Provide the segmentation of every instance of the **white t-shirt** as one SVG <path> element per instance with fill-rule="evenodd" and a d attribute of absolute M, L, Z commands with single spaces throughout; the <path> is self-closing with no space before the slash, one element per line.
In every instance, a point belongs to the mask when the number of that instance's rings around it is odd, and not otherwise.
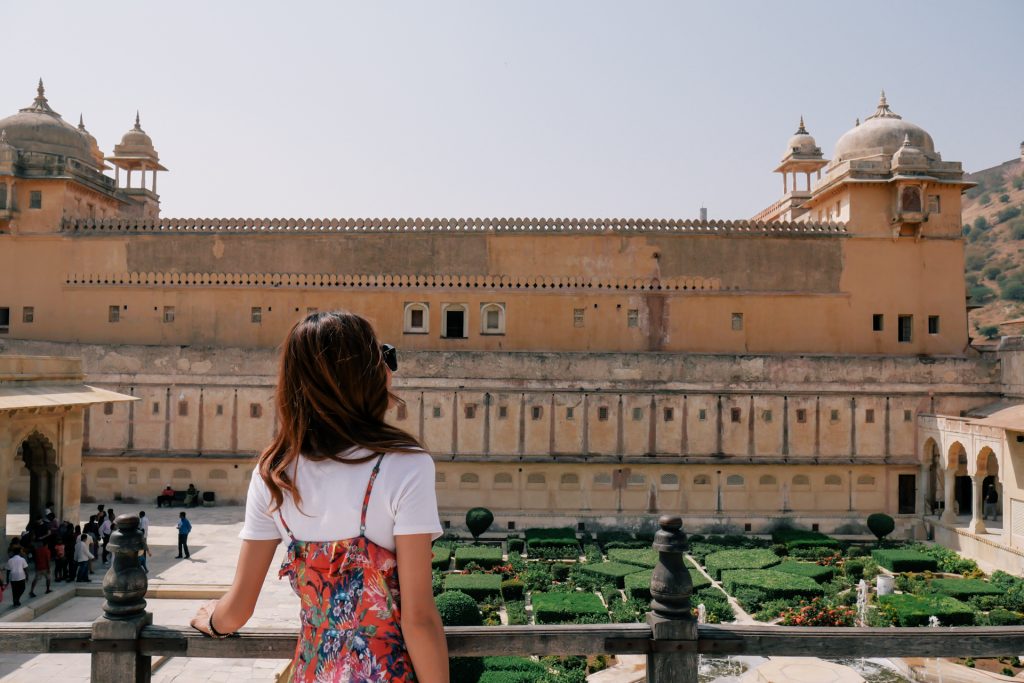
<path fill-rule="evenodd" d="M 149 524 L 149 517 L 140 517 L 140 528 L 143 534 L 145 534 L 148 532 Z"/>
<path fill-rule="evenodd" d="M 377 457 L 364 462 L 348 464 L 330 460 L 314 461 L 301 457 L 298 462 L 295 482 L 301 494 L 301 513 L 287 493 L 280 511 L 296 539 L 307 541 L 336 541 L 358 536 L 362 503 L 369 479 Z M 395 550 L 394 536 L 428 533 L 435 539 L 443 534 L 437 509 L 433 460 L 429 454 L 423 453 L 388 453 L 383 459 L 371 493 L 366 518 L 366 535 L 371 542 L 390 550 Z M 271 495 L 259 472 L 254 470 L 247 495 L 245 523 L 238 537 L 250 540 L 289 539 L 277 512 L 270 513 Z M 343 456 L 357 459 L 369 455 L 369 450 L 359 449 Z"/>
<path fill-rule="evenodd" d="M 17 581 L 26 580 L 27 576 L 26 571 L 28 564 L 24 557 L 17 555 L 13 555 L 7 562 L 7 570 L 9 571 L 10 581 Z"/>

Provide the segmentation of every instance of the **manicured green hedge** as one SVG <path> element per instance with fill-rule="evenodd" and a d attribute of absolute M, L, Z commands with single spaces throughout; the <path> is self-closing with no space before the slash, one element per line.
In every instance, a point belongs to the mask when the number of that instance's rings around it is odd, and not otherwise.
<path fill-rule="evenodd" d="M 525 538 L 528 548 L 578 547 L 578 543 L 575 531 L 570 528 L 563 528 L 547 529 L 539 528 L 525 530 Z"/>
<path fill-rule="evenodd" d="M 461 591 L 477 600 L 481 600 L 501 595 L 501 576 L 496 574 L 450 574 L 445 577 L 444 591 Z"/>
<path fill-rule="evenodd" d="M 571 622 L 581 617 L 586 617 L 593 621 L 607 621 L 607 611 L 599 596 L 593 593 L 574 592 L 570 593 L 552 593 L 534 592 L 532 596 L 534 618 L 537 623 L 552 623 Z"/>
<path fill-rule="evenodd" d="M 634 538 L 630 532 L 620 531 L 606 531 L 597 533 L 597 542 L 607 551 L 613 549 L 641 549 L 650 548 L 651 544 L 650 541 Z"/>
<path fill-rule="evenodd" d="M 544 672 L 519 671 L 498 670 L 485 670 L 478 680 L 478 683 L 536 683 L 544 678 Z"/>
<path fill-rule="evenodd" d="M 541 662 L 527 658 L 522 657 L 502 656 L 483 657 L 483 664 L 486 671 L 505 671 L 546 673 L 546 668 Z"/>
<path fill-rule="evenodd" d="M 722 550 L 708 555 L 705 560 L 705 566 L 709 574 L 717 580 L 721 580 L 723 571 L 735 569 L 765 569 L 779 563 L 780 559 L 775 553 L 766 549 L 737 549 L 735 550 Z"/>
<path fill-rule="evenodd" d="M 932 580 L 928 587 L 933 591 L 940 594 L 963 600 L 980 595 L 1002 595 L 1003 591 L 999 588 L 981 579 L 962 579 L 941 578 Z"/>
<path fill-rule="evenodd" d="M 878 565 L 896 573 L 909 572 L 937 571 L 937 560 L 927 555 L 913 550 L 891 549 L 877 549 L 872 551 L 872 557 Z"/>
<path fill-rule="evenodd" d="M 470 547 L 460 547 L 455 550 L 455 565 L 457 569 L 463 569 L 468 563 L 473 562 L 484 568 L 489 568 L 503 563 L 503 554 L 500 547 L 476 546 Z"/>
<path fill-rule="evenodd" d="M 781 528 L 772 532 L 772 542 L 778 544 L 785 544 L 788 548 L 809 547 L 816 547 L 839 548 L 840 544 L 839 541 L 822 533 L 800 529 L 786 528 Z"/>
<path fill-rule="evenodd" d="M 634 549 L 614 548 L 607 551 L 608 559 L 612 561 L 633 564 L 642 567 L 655 568 L 658 558 L 658 552 L 650 548 L 642 549 Z"/>
<path fill-rule="evenodd" d="M 818 583 L 825 583 L 832 580 L 835 575 L 835 568 L 831 566 L 824 566 L 811 562 L 803 562 L 787 560 L 772 568 L 772 570 L 790 574 L 808 577 L 813 579 Z"/>
<path fill-rule="evenodd" d="M 589 563 L 579 565 L 581 571 L 594 575 L 602 579 L 613 580 L 619 589 L 624 586 L 624 578 L 628 575 L 643 571 L 642 568 L 635 565 L 615 562 L 605 562 L 603 563 Z"/>
<path fill-rule="evenodd" d="M 929 617 L 935 615 L 943 626 L 970 625 L 974 623 L 974 610 L 968 605 L 947 595 L 931 595 L 893 594 L 879 597 L 879 604 L 894 610 L 898 625 L 906 627 L 928 625 Z"/>
<path fill-rule="evenodd" d="M 508 539 L 508 550 L 509 554 L 520 554 L 524 551 L 525 545 L 523 540 L 518 538 Z"/>
<path fill-rule="evenodd" d="M 724 571 L 722 582 L 728 593 L 733 593 L 740 587 L 754 588 L 764 592 L 767 600 L 801 597 L 810 598 L 824 594 L 824 590 L 818 583 L 809 577 L 769 570 L 754 570 L 741 569 Z"/>
<path fill-rule="evenodd" d="M 524 585 L 522 581 L 517 579 L 510 579 L 501 582 L 501 591 L 503 599 L 507 601 L 519 601 L 524 600 Z"/>
<path fill-rule="evenodd" d="M 627 575 L 624 579 L 624 585 L 625 591 L 629 597 L 642 600 L 651 600 L 650 586 L 653 570 L 645 570 L 634 574 Z M 692 583 L 694 594 L 698 591 L 711 586 L 711 581 L 702 573 L 692 568 L 688 568 Z"/>
<path fill-rule="evenodd" d="M 433 551 L 432 568 L 444 570 L 449 569 L 452 552 L 450 548 L 433 546 Z"/>

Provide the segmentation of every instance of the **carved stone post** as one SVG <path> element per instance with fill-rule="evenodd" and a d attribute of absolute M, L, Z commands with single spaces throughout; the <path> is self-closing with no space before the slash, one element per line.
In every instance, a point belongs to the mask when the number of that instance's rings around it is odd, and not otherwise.
<path fill-rule="evenodd" d="M 93 622 L 92 633 L 91 681 L 119 681 L 141 683 L 151 681 L 151 657 L 138 655 L 138 640 L 141 629 L 152 622 L 152 615 L 145 610 L 146 604 L 144 597 L 148 588 L 148 580 L 138 561 L 138 555 L 143 546 L 139 517 L 132 515 L 120 515 L 115 521 L 118 529 L 111 535 L 108 547 L 112 549 L 113 561 L 103 580 L 103 591 L 107 601 L 103 604 L 104 615 Z"/>
<path fill-rule="evenodd" d="M 653 547 L 660 554 L 652 576 L 651 585 L 652 603 L 646 619 L 652 630 L 652 652 L 648 656 L 648 683 L 697 683 L 698 657 L 696 649 L 698 635 L 696 618 L 692 614 L 691 607 L 692 581 L 685 565 L 683 554 L 687 547 L 686 535 L 682 529 L 682 519 L 677 516 L 661 516 L 659 520 L 660 529 L 655 536 Z M 692 641 L 693 649 L 689 651 L 660 650 L 659 645 L 671 645 L 659 641 Z"/>

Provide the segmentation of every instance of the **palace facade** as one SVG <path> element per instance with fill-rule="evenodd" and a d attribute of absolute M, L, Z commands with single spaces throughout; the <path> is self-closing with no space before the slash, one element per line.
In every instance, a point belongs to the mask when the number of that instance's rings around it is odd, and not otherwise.
<path fill-rule="evenodd" d="M 272 399 L 276 348 L 294 321 L 313 310 L 350 309 L 370 318 L 381 336 L 401 349 L 396 388 L 405 400 L 390 418 L 422 440 L 435 456 L 442 518 L 457 526 L 467 506 L 488 505 L 502 525 L 636 523 L 651 512 L 681 512 L 690 527 L 764 530 L 784 517 L 826 531 L 858 530 L 867 514 L 886 510 L 908 529 L 951 496 L 934 457 L 935 441 L 921 439 L 921 416 L 964 416 L 1005 396 L 1000 359 L 971 349 L 967 325 L 959 197 L 967 184 L 959 163 L 942 160 L 929 133 L 893 113 L 883 95 L 874 113 L 840 138 L 829 161 L 802 122 L 782 155 L 783 197 L 751 219 L 738 221 L 555 218 L 410 219 L 161 218 L 157 174 L 166 170 L 138 119 L 108 157 L 88 133 L 65 122 L 50 106 L 40 83 L 35 103 L 0 122 L 0 344 L 5 354 L 81 357 L 88 384 L 138 399 L 90 406 L 84 419 L 82 496 L 99 500 L 151 498 L 168 483 L 216 492 L 217 501 L 242 501 L 257 454 L 276 428 Z M 11 443 L 11 498 L 26 497 L 33 479 Z"/>

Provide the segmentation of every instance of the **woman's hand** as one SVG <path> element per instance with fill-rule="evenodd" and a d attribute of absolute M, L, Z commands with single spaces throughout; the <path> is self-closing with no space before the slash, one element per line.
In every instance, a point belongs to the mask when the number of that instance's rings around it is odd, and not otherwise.
<path fill-rule="evenodd" d="M 219 600 L 211 600 L 201 605 L 195 616 L 190 621 L 191 626 L 207 636 L 213 637 L 217 637 L 210 629 L 211 616 L 214 612 Z"/>

